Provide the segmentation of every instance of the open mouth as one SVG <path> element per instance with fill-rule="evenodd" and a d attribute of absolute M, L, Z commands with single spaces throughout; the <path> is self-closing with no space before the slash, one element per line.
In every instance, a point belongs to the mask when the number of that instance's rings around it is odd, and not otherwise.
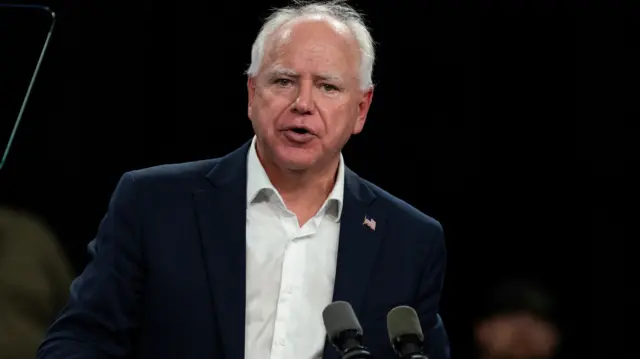
<path fill-rule="evenodd" d="M 307 130 L 303 128 L 292 128 L 290 130 L 298 134 L 308 134 L 311 133 Z"/>
<path fill-rule="evenodd" d="M 284 136 L 290 141 L 294 143 L 306 143 L 311 141 L 315 137 L 313 132 L 308 129 L 304 127 L 290 127 L 284 131 Z"/>

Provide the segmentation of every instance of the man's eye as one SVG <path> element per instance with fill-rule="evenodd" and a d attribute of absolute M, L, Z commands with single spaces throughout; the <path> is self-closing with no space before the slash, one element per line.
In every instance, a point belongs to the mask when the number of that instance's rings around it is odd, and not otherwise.
<path fill-rule="evenodd" d="M 292 81 L 288 79 L 282 78 L 274 80 L 274 83 L 280 86 L 286 87 L 292 84 Z"/>
<path fill-rule="evenodd" d="M 327 92 L 334 92 L 339 90 L 338 87 L 335 86 L 330 84 L 322 84 L 322 89 Z"/>

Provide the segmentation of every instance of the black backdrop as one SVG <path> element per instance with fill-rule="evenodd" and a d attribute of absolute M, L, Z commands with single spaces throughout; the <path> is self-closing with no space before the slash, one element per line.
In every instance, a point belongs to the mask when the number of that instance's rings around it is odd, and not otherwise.
<path fill-rule="evenodd" d="M 373 76 L 377 86 L 367 126 L 344 150 L 347 166 L 444 223 L 449 252 L 449 264 L 442 307 L 456 358 L 471 356 L 471 323 L 479 298 L 493 283 L 514 276 L 525 276 L 544 282 L 560 299 L 559 319 L 567 338 L 563 351 L 568 357 L 587 356 L 622 357 L 622 307 L 616 296 L 622 286 L 622 257 L 623 233 L 617 201 L 622 195 L 623 162 L 620 153 L 627 142 L 621 140 L 617 108 L 604 105 L 603 84 L 621 73 L 616 66 L 605 68 L 600 49 L 606 49 L 607 57 L 618 56 L 618 38 L 604 40 L 612 28 L 601 24 L 606 15 L 598 8 L 583 4 L 579 8 L 550 1 L 470 2 L 437 0 L 426 2 L 378 1 L 353 3 L 365 11 L 377 44 L 378 58 Z M 57 232 L 77 271 L 86 264 L 85 247 L 94 234 L 118 178 L 124 171 L 163 163 L 185 161 L 223 155 L 250 139 L 251 128 L 246 116 L 246 79 L 243 73 L 250 60 L 250 46 L 268 9 L 286 2 L 271 1 L 258 4 L 206 1 L 129 2 L 41 1 L 58 12 L 59 23 L 22 126 L 0 182 L 2 202 L 29 209 L 47 220 Z M 627 47 L 630 55 L 637 57 L 637 47 Z"/>

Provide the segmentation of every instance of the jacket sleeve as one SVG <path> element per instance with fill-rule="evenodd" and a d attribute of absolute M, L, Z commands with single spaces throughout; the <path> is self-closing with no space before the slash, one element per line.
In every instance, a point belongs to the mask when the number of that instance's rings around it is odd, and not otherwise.
<path fill-rule="evenodd" d="M 438 312 L 445 274 L 447 257 L 442 226 L 437 221 L 435 226 L 432 226 L 430 233 L 427 233 L 429 246 L 427 254 L 422 277 L 415 305 L 415 308 L 419 316 L 425 337 L 424 347 L 425 353 L 429 359 L 450 359 L 450 347 L 447 333 L 441 318 Z"/>
<path fill-rule="evenodd" d="M 39 348 L 37 358 L 42 359 L 74 359 L 117 358 L 128 356 L 131 350 L 131 338 L 139 323 L 142 288 L 145 277 L 142 264 L 142 251 L 138 205 L 136 199 L 135 180 L 132 173 L 125 173 L 120 179 L 110 200 L 107 212 L 100 224 L 95 239 L 88 245 L 92 259 L 81 275 L 74 280 L 71 286 L 68 302 L 51 326 Z"/>

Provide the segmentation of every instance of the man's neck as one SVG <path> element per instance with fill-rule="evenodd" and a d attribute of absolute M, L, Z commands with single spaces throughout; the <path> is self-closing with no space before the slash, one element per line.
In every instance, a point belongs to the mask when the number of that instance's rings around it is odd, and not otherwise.
<path fill-rule="evenodd" d="M 258 152 L 258 156 L 267 175 L 273 185 L 280 194 L 288 208 L 297 215 L 301 224 L 313 216 L 320 208 L 331 192 L 335 184 L 340 161 L 339 155 L 329 161 L 326 165 L 307 170 L 293 171 L 279 168 L 273 164 L 263 160 Z"/>
<path fill-rule="evenodd" d="M 335 163 L 322 169 L 322 172 L 318 171 L 290 171 L 277 169 L 267 173 L 271 181 L 283 198 L 303 198 L 307 197 L 307 201 L 316 197 L 320 198 L 320 203 L 324 201 L 332 190 L 335 184 L 337 171 L 338 171 L 339 159 Z"/>

